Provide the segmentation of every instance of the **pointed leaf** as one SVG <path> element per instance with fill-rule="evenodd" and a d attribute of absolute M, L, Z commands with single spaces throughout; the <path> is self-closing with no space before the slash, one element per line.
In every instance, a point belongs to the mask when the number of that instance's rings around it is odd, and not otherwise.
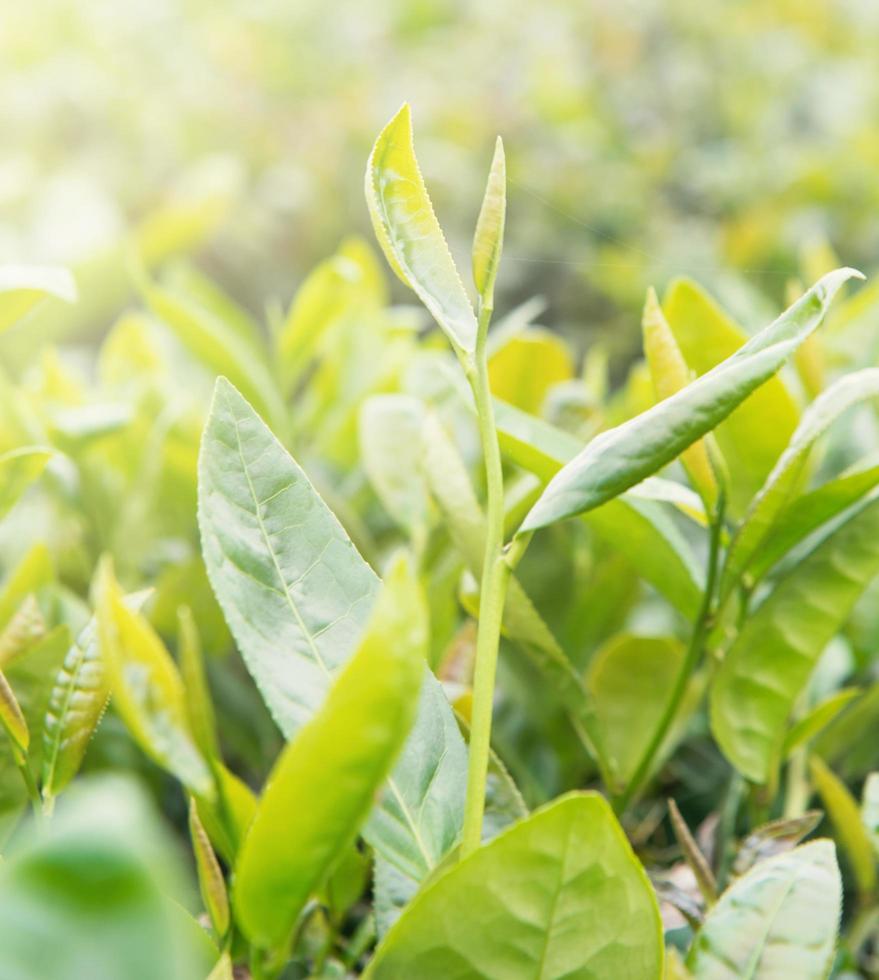
<path fill-rule="evenodd" d="M 230 922 L 229 906 L 225 880 L 207 834 L 199 818 L 195 800 L 190 797 L 189 808 L 189 829 L 195 857 L 200 890 L 204 904 L 215 932 L 222 939 L 228 930 Z"/>
<path fill-rule="evenodd" d="M 766 823 L 752 830 L 741 844 L 735 858 L 733 870 L 736 875 L 742 875 L 751 869 L 757 862 L 793 849 L 797 844 L 817 827 L 823 818 L 823 812 L 819 810 L 810 810 L 797 817 L 783 818 Z"/>
<path fill-rule="evenodd" d="M 414 152 L 410 107 L 405 104 L 378 136 L 368 161 L 365 182 L 366 197 L 376 236 L 388 261 L 398 277 L 416 293 L 455 347 L 465 353 L 475 350 L 477 330 L 476 318 L 435 215 Z"/>
<path fill-rule="evenodd" d="M 503 142 L 498 135 L 485 193 L 476 226 L 472 252 L 473 280 L 484 305 L 491 308 L 493 304 L 494 287 L 503 245 L 506 208 L 506 172 Z"/>
<path fill-rule="evenodd" d="M 832 298 L 843 283 L 857 272 L 844 268 L 824 277 L 773 323 L 762 330 L 725 361 L 677 393 L 621 425 L 598 436 L 554 477 L 523 523 L 520 533 L 531 531 L 601 505 L 665 466 L 695 441 L 711 430 L 762 384 L 774 375 L 801 343 L 819 324 Z"/>
<path fill-rule="evenodd" d="M 246 935 L 257 945 L 278 950 L 290 935 L 300 911 L 346 847 L 352 843 L 372 807 L 374 796 L 388 775 L 414 720 L 419 688 L 423 680 L 427 638 L 425 613 L 418 586 L 406 564 L 400 560 L 393 568 L 378 599 L 357 652 L 339 675 L 322 708 L 286 747 L 272 772 L 237 861 L 234 893 L 237 918 Z"/>
<path fill-rule="evenodd" d="M 845 621 L 866 586 L 879 571 L 879 496 L 874 495 L 862 503 L 855 513 L 820 543 L 779 581 L 774 590 L 750 617 L 719 667 L 712 687 L 710 701 L 712 731 L 727 758 L 749 779 L 766 783 L 779 761 L 787 720 L 821 652 Z"/>
<path fill-rule="evenodd" d="M 0 454 L 0 520 L 7 514 L 29 486 L 40 476 L 53 453 L 50 449 L 38 447 L 22 447 Z"/>
<path fill-rule="evenodd" d="M 30 739 L 27 723 L 13 691 L 4 675 L 0 671 L 0 723 L 11 740 L 14 754 L 21 765 L 26 758 Z"/>
<path fill-rule="evenodd" d="M 659 977 L 662 973 L 663 950 L 660 918 L 652 888 L 604 798 L 592 793 L 571 793 L 518 822 L 433 881 L 414 900 L 382 942 L 363 976 L 369 980 L 447 980 L 451 977 L 502 977 L 506 980 L 559 980 L 570 977 Z"/>
<path fill-rule="evenodd" d="M 722 593 L 728 593 L 747 570 L 751 561 L 773 531 L 776 518 L 796 492 L 812 448 L 817 440 L 840 415 L 863 400 L 879 396 L 879 368 L 871 368 L 846 375 L 817 397 L 804 414 L 790 442 L 750 506 L 730 545 L 723 573 Z"/>

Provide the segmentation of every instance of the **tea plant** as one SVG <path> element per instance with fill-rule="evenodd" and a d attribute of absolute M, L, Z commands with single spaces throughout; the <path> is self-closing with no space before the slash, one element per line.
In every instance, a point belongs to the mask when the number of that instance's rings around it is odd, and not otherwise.
<path fill-rule="evenodd" d="M 366 201 L 384 258 L 437 322 L 441 337 L 422 330 L 418 310 L 389 306 L 380 269 L 365 243 L 351 240 L 312 274 L 267 333 L 214 284 L 185 265 L 158 279 L 149 261 L 130 260 L 145 308 L 125 313 L 102 342 L 92 383 L 44 348 L 22 379 L 0 378 L 2 497 L 7 549 L 22 553 L 0 593 L 0 716 L 4 729 L 0 815 L 9 854 L 0 869 L 0 962 L 11 976 L 209 977 L 375 977 L 816 977 L 870 967 L 876 935 L 877 752 L 868 736 L 879 714 L 871 646 L 876 624 L 869 588 L 879 573 L 879 471 L 871 401 L 879 395 L 879 369 L 853 362 L 844 344 L 877 309 L 871 286 L 830 305 L 860 273 L 829 270 L 770 324 L 748 335 L 690 280 L 646 296 L 642 324 L 645 361 L 613 395 L 598 351 L 590 351 L 579 377 L 564 341 L 534 325 L 528 304 L 491 328 L 506 218 L 505 149 L 497 142 L 471 251 L 475 308 L 437 221 L 415 158 L 408 106 L 380 133 L 366 167 Z M 20 323 L 36 303 L 73 301 L 72 282 L 59 270 L 15 268 L 0 275 L 0 327 Z M 115 776 L 76 776 L 81 770 L 132 769 L 189 837 L 204 915 L 181 887 L 174 854 L 142 794 Z M 843 880 L 832 840 L 810 837 L 823 816 L 845 855 Z M 35 815 L 16 831 L 28 802 Z"/>

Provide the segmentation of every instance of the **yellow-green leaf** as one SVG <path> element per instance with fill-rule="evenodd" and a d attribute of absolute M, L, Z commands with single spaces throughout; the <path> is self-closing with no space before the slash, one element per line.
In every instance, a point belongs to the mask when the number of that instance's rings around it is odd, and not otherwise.
<path fill-rule="evenodd" d="M 228 897 L 224 877 L 206 832 L 200 820 L 194 798 L 190 797 L 189 806 L 189 829 L 195 857 L 198 879 L 202 898 L 214 929 L 220 938 L 224 937 L 229 928 L 230 918 Z"/>
<path fill-rule="evenodd" d="M 485 193 L 475 231 L 472 253 L 472 267 L 474 283 L 486 308 L 492 308 L 495 281 L 502 252 L 506 211 L 506 170 L 504 149 L 502 139 L 498 135 Z"/>

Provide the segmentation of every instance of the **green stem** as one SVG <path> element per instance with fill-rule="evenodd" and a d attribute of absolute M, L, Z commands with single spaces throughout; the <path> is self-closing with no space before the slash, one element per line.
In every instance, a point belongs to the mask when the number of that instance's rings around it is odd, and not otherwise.
<path fill-rule="evenodd" d="M 689 681 L 699 661 L 709 631 L 719 562 L 720 542 L 722 533 L 724 503 L 722 497 L 718 501 L 717 511 L 711 530 L 706 586 L 697 619 L 694 625 L 684 662 L 676 678 L 674 687 L 658 724 L 627 786 L 616 802 L 615 807 L 618 813 L 623 813 L 642 788 L 651 771 L 657 756 L 676 718 Z"/>
<path fill-rule="evenodd" d="M 37 786 L 29 765 L 27 759 L 24 758 L 18 763 L 18 767 L 26 787 L 34 812 L 39 818 L 43 813 L 43 803 L 40 792 Z"/>
<path fill-rule="evenodd" d="M 476 656 L 473 687 L 467 794 L 462 837 L 461 856 L 465 857 L 479 846 L 481 839 L 489 758 L 493 703 L 500 633 L 506 590 L 510 570 L 503 553 L 503 536 L 504 502 L 502 465 L 490 390 L 485 341 L 492 308 L 485 306 L 479 310 L 479 331 L 474 362 L 465 364 L 465 371 L 473 392 L 485 464 L 487 493 L 486 534 L 481 584 Z"/>

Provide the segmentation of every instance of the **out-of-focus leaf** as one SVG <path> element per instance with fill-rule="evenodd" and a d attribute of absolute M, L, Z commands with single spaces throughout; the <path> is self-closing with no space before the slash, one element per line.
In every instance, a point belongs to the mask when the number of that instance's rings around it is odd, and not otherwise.
<path fill-rule="evenodd" d="M 192 792 L 210 798 L 215 794 L 212 776 L 190 733 L 185 689 L 173 661 L 156 633 L 143 616 L 129 608 L 114 577 L 109 561 L 105 559 L 98 574 L 96 606 L 97 628 L 101 657 L 108 672 L 114 703 L 137 744 L 162 767 L 176 776 Z"/>
<path fill-rule="evenodd" d="M 187 980 L 206 975 L 217 955 L 203 930 L 192 928 L 192 922 L 176 901 L 184 891 L 178 878 L 179 858 L 147 801 L 132 782 L 106 778 L 72 790 L 49 826 L 28 829 L 0 866 L 0 944 L 3 950 L 3 973 L 8 978 L 51 980 L 94 980 L 99 977 L 132 980 Z"/>
<path fill-rule="evenodd" d="M 42 795 L 46 802 L 61 792 L 78 771 L 90 741 L 104 712 L 110 693 L 108 673 L 99 647 L 96 621 L 92 618 L 73 640 L 52 683 L 43 728 Z M 124 600 L 133 610 L 139 609 L 145 597 L 145 593 L 137 593 Z"/>
<path fill-rule="evenodd" d="M 861 812 L 856 801 L 846 786 L 818 756 L 813 755 L 808 759 L 813 782 L 833 825 L 838 840 L 850 863 L 861 898 L 872 895 L 877 883 L 876 857 L 868 831 L 862 819 Z"/>
<path fill-rule="evenodd" d="M 252 789 L 221 763 L 214 763 L 213 770 L 217 786 L 216 799 L 211 800 L 195 796 L 200 821 L 204 827 L 212 844 L 229 866 L 233 865 L 241 843 L 251 823 L 256 810 L 257 801 Z"/>
<path fill-rule="evenodd" d="M 691 380 L 691 373 L 657 298 L 655 291 L 651 288 L 648 292 L 642 316 L 642 330 L 644 353 L 650 370 L 657 401 L 669 397 L 687 386 Z M 681 454 L 681 460 L 693 484 L 708 508 L 713 508 L 719 490 L 705 441 L 699 440 Z"/>
<path fill-rule="evenodd" d="M 350 657 L 363 632 L 380 583 L 302 471 L 242 397 L 224 380 L 219 381 L 202 444 L 199 489 L 199 520 L 208 574 L 246 663 L 278 725 L 289 739 L 320 709 L 335 676 Z M 466 777 L 466 751 L 451 708 L 427 667 L 415 725 L 365 833 L 375 849 L 404 872 L 421 880 L 456 841 L 462 823 Z"/>
<path fill-rule="evenodd" d="M 872 772 L 868 775 L 863 787 L 861 809 L 861 818 L 868 834 L 875 855 L 879 856 L 879 773 Z"/>
<path fill-rule="evenodd" d="M 213 372 L 229 377 L 277 426 L 285 425 L 286 412 L 274 378 L 263 357 L 224 321 L 189 297 L 157 284 L 149 283 L 144 286 L 145 298 L 154 312 L 176 335 L 189 350 Z"/>
<path fill-rule="evenodd" d="M 27 753 L 30 737 L 26 721 L 14 693 L 5 676 L 0 671 L 0 724 L 5 730 L 11 742 L 13 749 L 13 753 L 20 765 L 24 763 Z"/>
<path fill-rule="evenodd" d="M 722 594 L 728 594 L 748 568 L 753 557 L 762 550 L 764 543 L 774 529 L 775 521 L 797 489 L 812 448 L 817 440 L 842 413 L 861 402 L 879 395 L 879 369 L 871 368 L 847 375 L 818 396 L 805 412 L 791 440 L 751 504 L 730 545 L 725 563 L 721 587 Z"/>
<path fill-rule="evenodd" d="M 54 579 L 54 569 L 51 555 L 45 544 L 38 542 L 30 548 L 4 581 L 0 599 L 0 629 L 6 628 L 26 598 Z M 4 660 L 0 667 L 8 661 Z"/>
<path fill-rule="evenodd" d="M 0 632 L 0 668 L 3 664 L 13 661 L 44 636 L 47 630 L 45 619 L 36 598 L 33 594 L 28 594 L 9 622 Z"/>
<path fill-rule="evenodd" d="M 667 637 L 643 637 L 624 633 L 615 637 L 599 649 L 590 662 L 586 683 L 595 705 L 605 750 L 613 760 L 622 781 L 627 784 L 640 762 L 661 718 L 684 660 L 684 648 L 678 641 Z"/>
<path fill-rule="evenodd" d="M 782 378 L 770 378 L 727 418 L 717 426 L 715 436 L 729 469 L 729 502 L 735 514 L 741 513 L 762 484 L 792 435 L 799 417 L 797 405 Z M 671 284 L 663 299 L 663 310 L 687 364 L 699 375 L 704 375 L 751 342 L 745 332 L 725 314 L 707 293 L 691 280 L 678 279 Z M 772 425 L 766 425 L 766 419 L 772 419 Z"/>
<path fill-rule="evenodd" d="M 373 487 L 387 512 L 399 526 L 406 530 L 414 541 L 422 540 L 426 531 L 427 509 L 427 492 L 419 471 L 424 413 L 423 403 L 414 397 L 397 393 L 374 395 L 365 401 L 361 407 L 359 423 L 359 440 L 362 465 Z"/>
<path fill-rule="evenodd" d="M 200 890 L 204 904 L 215 932 L 222 939 L 228 930 L 230 922 L 230 912 L 225 880 L 207 834 L 200 821 L 195 800 L 190 797 L 189 808 L 189 830 L 196 862 Z"/>
<path fill-rule="evenodd" d="M 879 569 L 879 495 L 865 499 L 854 514 L 830 534 L 780 580 L 772 592 L 749 618 L 722 662 L 713 682 L 710 701 L 711 728 L 726 757 L 749 779 L 766 783 L 779 761 L 788 717 L 822 650 L 845 621 L 861 593 Z"/>
<path fill-rule="evenodd" d="M 289 937 L 300 912 L 345 847 L 351 844 L 371 809 L 375 793 L 386 779 L 414 720 L 419 688 L 423 679 L 427 637 L 425 612 L 417 584 L 405 562 L 399 560 L 390 572 L 356 652 L 333 685 L 322 708 L 285 749 L 272 772 L 236 864 L 235 891 L 236 918 L 253 943 L 276 951 Z"/>
<path fill-rule="evenodd" d="M 220 758 L 219 746 L 217 741 L 215 716 L 204 668 L 201 642 L 195 620 L 188 605 L 179 608 L 179 632 L 178 651 L 182 681 L 186 693 L 189 722 L 196 743 L 209 763 Z"/>
<path fill-rule="evenodd" d="M 824 817 L 822 811 L 813 810 L 796 817 L 778 819 L 762 825 L 750 832 L 740 845 L 733 864 L 733 872 L 737 875 L 742 875 L 760 861 L 790 850 L 815 829 Z"/>
<path fill-rule="evenodd" d="M 61 267 L 37 266 L 0 265 L 0 333 L 20 320 L 38 304 L 48 296 L 53 296 L 68 303 L 74 303 L 77 297 L 76 283 L 68 269 Z"/>
<path fill-rule="evenodd" d="M 829 970 L 835 947 L 841 909 L 842 887 L 833 845 L 830 841 L 819 840 L 762 861 L 728 889 L 709 913 L 691 948 L 687 964 L 696 980 L 769 980 L 776 977 L 796 977 L 800 980 L 824 980 Z"/>
<path fill-rule="evenodd" d="M 305 372 L 321 340 L 333 326 L 355 312 L 360 316 L 373 314 L 384 300 L 384 287 L 374 254 L 361 239 L 350 239 L 343 243 L 337 253 L 314 268 L 300 286 L 294 298 L 286 319 L 277 336 L 277 347 L 285 390 L 290 391 Z"/>
<path fill-rule="evenodd" d="M 475 231 L 472 252 L 472 269 L 474 283 L 484 305 L 492 309 L 495 281 L 500 261 L 503 245 L 506 210 L 506 165 L 502 139 L 498 135 L 486 188 Z"/>
<path fill-rule="evenodd" d="M 532 531 L 599 506 L 660 469 L 724 419 L 753 392 L 775 374 L 799 345 L 820 323 L 829 304 L 839 287 L 857 272 L 843 268 L 822 278 L 795 304 L 724 361 L 685 388 L 627 422 L 596 437 L 554 477 L 525 520 L 519 533 Z"/>
<path fill-rule="evenodd" d="M 831 694 L 813 707 L 791 727 L 785 736 L 781 752 L 782 758 L 786 758 L 798 748 L 806 744 L 823 730 L 861 691 L 857 688 L 845 688 Z"/>
<path fill-rule="evenodd" d="M 52 450 L 46 448 L 29 446 L 19 448 L 0 454 L 0 520 L 8 513 L 24 492 L 41 474 L 52 455 Z"/>
<path fill-rule="evenodd" d="M 492 356 L 489 362 L 489 375 L 492 393 L 496 397 L 526 412 L 539 413 L 548 393 L 553 386 L 572 378 L 574 371 L 573 359 L 568 345 L 556 334 L 537 328 L 530 328 L 500 347 Z"/>
<path fill-rule="evenodd" d="M 574 793 L 561 798 L 520 821 L 433 881 L 420 893 L 387 934 L 363 976 L 372 980 L 465 977 L 541 978 L 559 980 L 564 977 L 659 977 L 664 966 L 660 917 L 652 888 L 605 800 L 596 793 Z"/>
<path fill-rule="evenodd" d="M 406 103 L 379 135 L 368 161 L 365 182 L 366 197 L 376 236 L 392 269 L 404 283 L 414 290 L 454 346 L 464 352 L 473 352 L 476 343 L 477 323 L 473 310 L 433 210 L 414 152 L 410 107 Z"/>

